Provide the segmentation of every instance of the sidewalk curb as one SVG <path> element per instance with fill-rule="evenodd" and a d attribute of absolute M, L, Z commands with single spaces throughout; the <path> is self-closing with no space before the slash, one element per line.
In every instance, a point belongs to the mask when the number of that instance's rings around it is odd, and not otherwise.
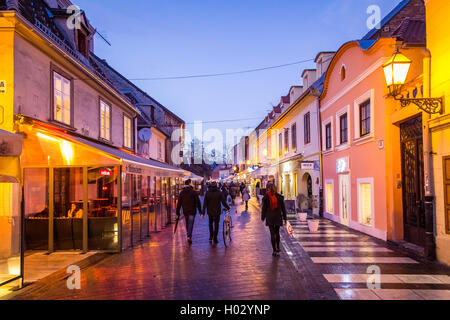
<path fill-rule="evenodd" d="M 70 275 L 66 273 L 67 266 L 37 281 L 24 286 L 23 288 L 13 292 L 10 294 L 0 298 L 0 300 L 33 300 L 35 296 L 39 296 L 39 292 L 45 291 L 47 290 L 59 282 L 67 279 Z M 75 264 L 80 267 L 80 270 L 83 270 L 96 264 L 115 254 L 109 253 L 99 252 L 81 260 Z"/>

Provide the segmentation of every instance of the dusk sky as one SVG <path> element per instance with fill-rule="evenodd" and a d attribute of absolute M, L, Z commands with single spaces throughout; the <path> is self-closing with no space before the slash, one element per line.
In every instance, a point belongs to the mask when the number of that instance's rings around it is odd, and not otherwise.
<path fill-rule="evenodd" d="M 314 1 L 300 0 L 292 1 L 244 0 L 210 1 L 171 0 L 161 1 L 77 0 L 76 4 L 84 10 L 94 27 L 112 43 L 110 47 L 96 35 L 95 52 L 129 79 L 180 76 L 231 72 L 278 65 L 314 58 L 319 51 L 335 51 L 345 42 L 360 38 L 369 31 L 365 23 L 369 16 L 366 12 L 369 5 L 380 5 L 382 17 L 398 4 L 401 0 L 324 0 Z M 194 120 L 213 122 L 205 124 L 205 128 L 215 127 L 219 129 L 245 127 L 255 127 L 265 116 L 272 106 L 278 104 L 281 96 L 287 94 L 291 85 L 301 85 L 300 75 L 304 68 L 314 67 L 313 62 L 253 73 L 207 78 L 173 80 L 133 81 L 140 87 L 187 122 L 188 130 Z M 232 120 L 249 119 L 244 121 L 220 122 L 213 121 Z"/>

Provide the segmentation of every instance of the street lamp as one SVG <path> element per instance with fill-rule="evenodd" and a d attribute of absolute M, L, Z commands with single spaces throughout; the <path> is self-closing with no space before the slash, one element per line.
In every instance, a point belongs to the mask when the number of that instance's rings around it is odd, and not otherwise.
<path fill-rule="evenodd" d="M 383 66 L 383 68 L 387 85 L 389 89 L 389 95 L 400 101 L 402 107 L 406 107 L 412 103 L 418 106 L 419 108 L 427 113 L 432 114 L 443 113 L 443 98 L 404 98 L 400 95 L 410 68 L 412 61 L 402 54 L 398 50 L 393 55 Z"/>
<path fill-rule="evenodd" d="M 251 161 L 249 160 L 247 160 L 246 164 L 249 165 L 251 165 Z"/>

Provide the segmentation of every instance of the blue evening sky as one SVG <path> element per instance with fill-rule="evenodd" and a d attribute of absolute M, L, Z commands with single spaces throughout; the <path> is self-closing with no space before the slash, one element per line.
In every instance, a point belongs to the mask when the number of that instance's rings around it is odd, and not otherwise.
<path fill-rule="evenodd" d="M 358 39 L 368 32 L 366 21 L 369 16 L 366 12 L 369 5 L 380 5 L 382 18 L 401 1 L 399 0 L 271 0 L 132 0 L 74 0 L 86 13 L 94 27 L 112 43 L 111 48 L 96 35 L 95 52 L 125 76 L 132 79 L 137 78 L 165 77 L 230 72 L 282 64 L 314 58 L 319 51 L 335 51 L 346 41 Z M 301 72 L 306 68 L 314 67 L 313 62 L 260 72 L 212 78 L 178 80 L 134 81 L 140 87 L 183 119 L 189 124 L 196 120 L 210 121 L 237 120 L 232 122 L 205 124 L 205 128 L 215 127 L 222 130 L 226 128 L 255 127 L 265 116 L 272 106 L 278 104 L 281 95 L 287 95 L 290 85 L 301 85 Z M 249 118 L 253 120 L 237 121 Z"/>

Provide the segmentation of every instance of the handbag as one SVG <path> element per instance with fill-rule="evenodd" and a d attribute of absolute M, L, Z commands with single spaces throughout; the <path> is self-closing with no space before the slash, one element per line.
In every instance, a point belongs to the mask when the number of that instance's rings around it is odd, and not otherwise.
<path fill-rule="evenodd" d="M 294 237 L 293 236 L 294 231 L 292 226 L 289 221 L 286 221 L 286 229 L 290 237 Z"/>

